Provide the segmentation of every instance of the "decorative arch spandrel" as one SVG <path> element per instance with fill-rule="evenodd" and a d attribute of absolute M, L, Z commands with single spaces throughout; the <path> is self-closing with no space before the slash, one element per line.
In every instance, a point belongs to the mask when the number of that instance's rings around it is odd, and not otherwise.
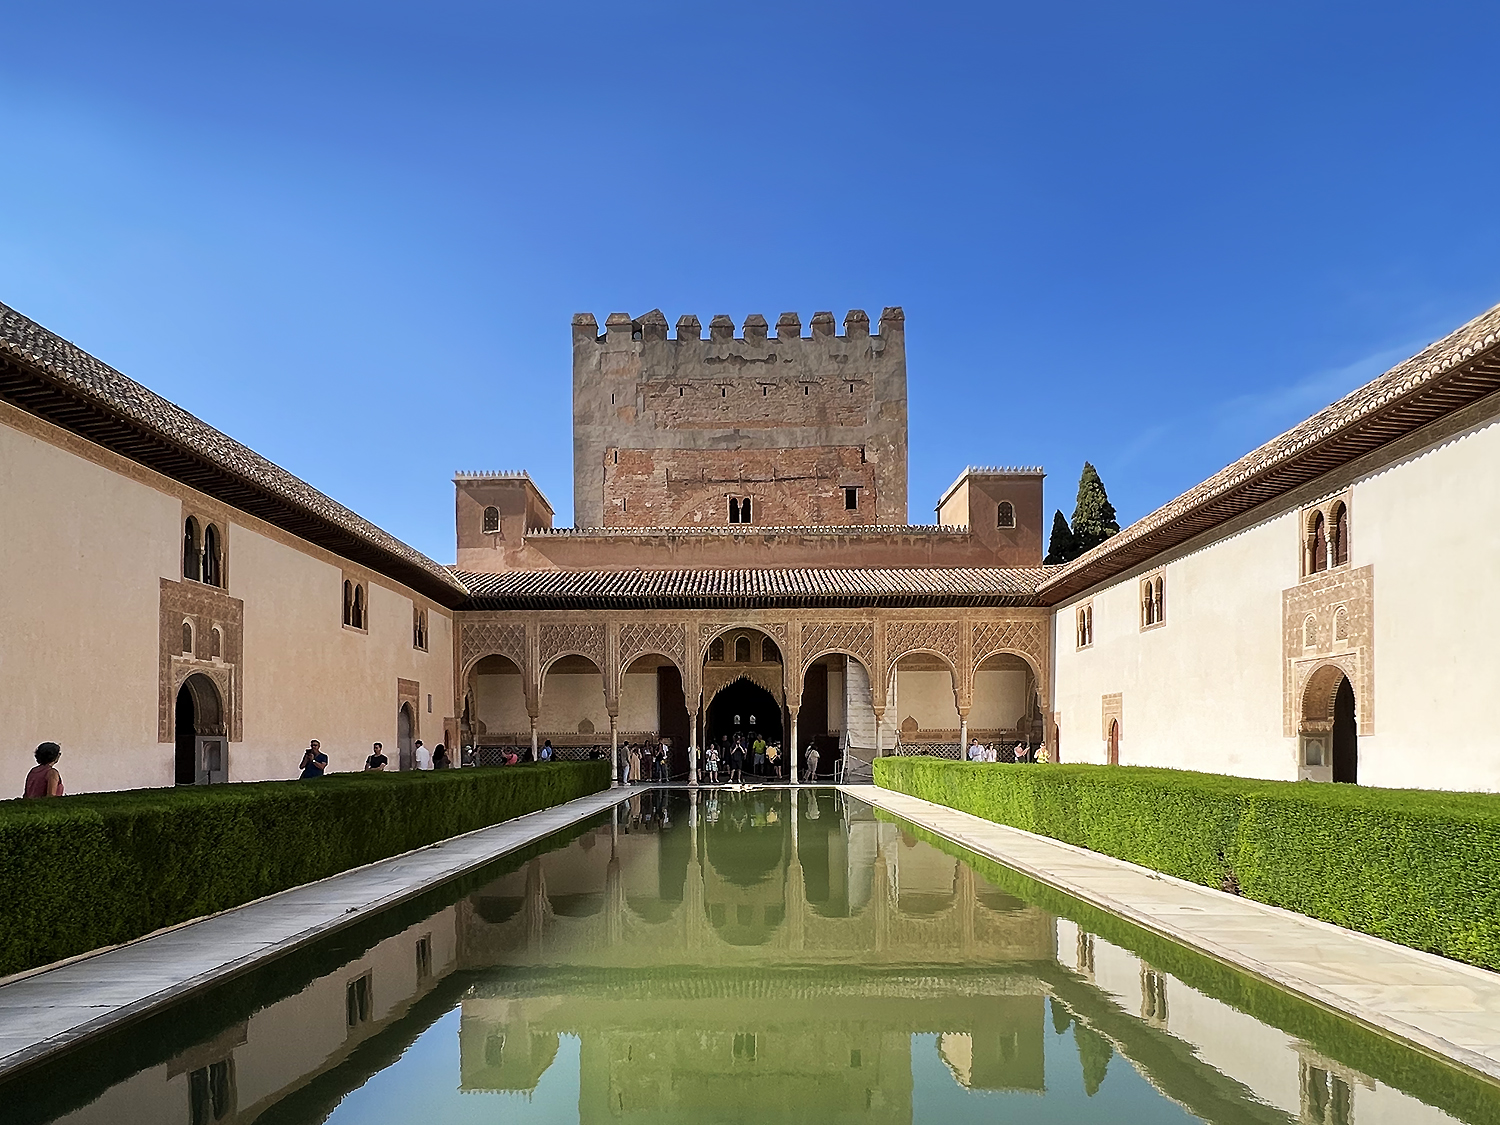
<path fill-rule="evenodd" d="M 462 673 L 459 682 L 466 682 L 475 665 L 486 656 L 499 655 L 511 660 L 525 677 L 528 665 L 525 625 L 505 622 L 462 620 L 460 627 L 460 661 Z"/>
<path fill-rule="evenodd" d="M 1008 620 L 974 622 L 971 627 L 971 653 L 968 672 L 969 688 L 972 692 L 974 676 L 983 662 L 993 656 L 1005 654 L 1018 656 L 1027 661 L 1035 678 L 1038 697 L 1047 698 L 1047 675 L 1048 663 L 1047 632 L 1043 622 L 1035 617 Z"/>

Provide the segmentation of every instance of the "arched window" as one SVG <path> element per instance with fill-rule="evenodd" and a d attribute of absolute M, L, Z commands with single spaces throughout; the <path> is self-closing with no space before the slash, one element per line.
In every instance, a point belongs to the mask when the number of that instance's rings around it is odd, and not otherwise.
<path fill-rule="evenodd" d="M 345 580 L 343 584 L 343 613 L 342 620 L 344 625 L 353 625 L 353 592 L 354 588 L 352 582 Z"/>
<path fill-rule="evenodd" d="M 1322 512 L 1316 512 L 1313 518 L 1310 537 L 1310 554 L 1309 573 L 1317 573 L 1328 569 L 1328 546 L 1326 525 Z"/>
<path fill-rule="evenodd" d="M 725 650 L 723 637 L 718 637 L 711 641 L 709 647 L 708 658 L 710 662 L 723 663 Z"/>
<path fill-rule="evenodd" d="M 492 505 L 485 508 L 483 515 L 483 533 L 497 533 L 500 528 L 500 515 L 498 507 Z"/>
<path fill-rule="evenodd" d="M 204 530 L 202 562 L 202 582 L 215 586 L 222 586 L 221 573 L 221 554 L 218 528 L 211 523 Z"/>
<path fill-rule="evenodd" d="M 775 663 L 780 661 L 779 649 L 775 643 L 771 638 L 767 637 L 762 640 L 762 650 L 761 659 L 763 663 Z"/>
<path fill-rule="evenodd" d="M 1001 502 L 998 506 L 998 527 L 1005 528 L 1013 528 L 1015 525 L 1015 518 L 1013 505 L 1008 502 Z"/>
<path fill-rule="evenodd" d="M 193 630 L 190 622 L 184 621 L 182 628 L 182 653 L 189 655 L 193 654 L 194 649 L 193 644 Z"/>
<path fill-rule="evenodd" d="M 365 598 L 363 584 L 356 584 L 354 588 L 351 624 L 357 628 L 365 628 Z"/>
<path fill-rule="evenodd" d="M 424 651 L 428 650 L 427 624 L 427 611 L 420 607 L 414 607 L 413 632 L 413 647 Z"/>
<path fill-rule="evenodd" d="M 1335 641 L 1347 641 L 1349 637 L 1348 622 L 1348 615 L 1345 607 L 1341 606 L 1335 611 L 1334 620 L 1334 629 L 1333 633 Z"/>
<path fill-rule="evenodd" d="M 1339 503 L 1334 508 L 1333 515 L 1332 544 L 1333 565 L 1343 565 L 1349 561 L 1348 542 L 1348 513 L 1345 504 Z"/>
<path fill-rule="evenodd" d="M 735 662 L 749 662 L 751 659 L 751 650 L 749 637 L 741 636 L 735 640 Z"/>
<path fill-rule="evenodd" d="M 1310 614 L 1305 619 L 1303 625 L 1303 644 L 1305 648 L 1315 647 L 1317 640 L 1316 618 Z"/>
<path fill-rule="evenodd" d="M 1143 625 L 1148 626 L 1156 624 L 1154 600 L 1151 584 L 1148 579 L 1143 585 L 1142 592 L 1142 619 Z"/>
<path fill-rule="evenodd" d="M 748 524 L 752 522 L 752 505 L 751 498 L 745 496 L 741 503 L 741 523 Z"/>
<path fill-rule="evenodd" d="M 201 547 L 199 525 L 194 518 L 190 517 L 185 521 L 183 549 L 183 574 L 185 579 L 201 580 Z"/>
<path fill-rule="evenodd" d="M 728 500 L 728 522 L 731 524 L 737 524 L 741 522 L 740 515 L 740 507 L 738 498 L 730 497 Z"/>
<path fill-rule="evenodd" d="M 1154 580 L 1153 585 L 1156 620 L 1159 624 L 1165 620 L 1164 607 L 1164 576 L 1158 575 Z"/>
<path fill-rule="evenodd" d="M 222 659 L 222 637 L 219 629 L 215 628 L 211 630 L 210 639 L 210 647 L 209 656 L 214 659 Z"/>
<path fill-rule="evenodd" d="M 1092 629 L 1092 605 L 1088 604 L 1079 608 L 1077 612 L 1076 628 L 1077 636 L 1076 640 L 1078 648 L 1089 647 L 1093 642 Z"/>

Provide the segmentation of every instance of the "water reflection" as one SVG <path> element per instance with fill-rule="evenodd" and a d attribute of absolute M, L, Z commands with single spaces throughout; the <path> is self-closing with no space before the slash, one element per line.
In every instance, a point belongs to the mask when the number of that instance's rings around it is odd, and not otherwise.
<path fill-rule="evenodd" d="M 1018 1120 L 1267 1123 L 1439 1122 L 1453 1119 L 1184 984 L 1128 951 L 1001 890 L 959 860 L 835 792 L 775 790 L 635 793 L 607 822 L 572 843 L 519 864 L 451 904 L 387 934 L 283 999 L 259 1007 L 194 1046 L 112 1082 L 90 1105 L 30 1121 L 287 1122 L 486 1119 L 597 1122 Z M 477 1111 L 474 1097 L 502 1099 L 492 1110 Z"/>

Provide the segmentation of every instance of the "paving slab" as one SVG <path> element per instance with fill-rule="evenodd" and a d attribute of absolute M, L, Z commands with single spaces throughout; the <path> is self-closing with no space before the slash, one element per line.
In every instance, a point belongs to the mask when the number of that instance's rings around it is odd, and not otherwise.
<path fill-rule="evenodd" d="M 1180 879 L 897 792 L 866 785 L 848 785 L 842 791 L 1150 931 L 1190 947 L 1367 1026 L 1495 1080 L 1500 1080 L 1500 975 Z"/>
<path fill-rule="evenodd" d="M 254 968 L 607 809 L 631 795 L 627 790 L 613 788 L 278 894 L 105 951 L 0 984 L 0 1079 Z"/>

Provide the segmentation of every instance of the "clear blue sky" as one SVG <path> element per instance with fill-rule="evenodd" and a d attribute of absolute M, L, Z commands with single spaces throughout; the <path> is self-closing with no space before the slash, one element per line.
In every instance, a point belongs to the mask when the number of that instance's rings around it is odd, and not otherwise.
<path fill-rule="evenodd" d="M 1475 3 L 1086 3 L 689 5 L 273 2 L 8 4 L 0 79 L 0 298 L 270 457 L 439 560 L 452 560 L 452 470 L 527 467 L 571 522 L 570 317 L 576 310 L 748 315 L 903 304 L 908 322 L 912 519 L 930 520 L 936 498 L 965 463 L 1045 464 L 1051 505 L 1070 511 L 1081 462 L 1097 464 L 1125 524 L 1500 299 L 1500 83 L 1493 77 L 1500 8 Z"/>

